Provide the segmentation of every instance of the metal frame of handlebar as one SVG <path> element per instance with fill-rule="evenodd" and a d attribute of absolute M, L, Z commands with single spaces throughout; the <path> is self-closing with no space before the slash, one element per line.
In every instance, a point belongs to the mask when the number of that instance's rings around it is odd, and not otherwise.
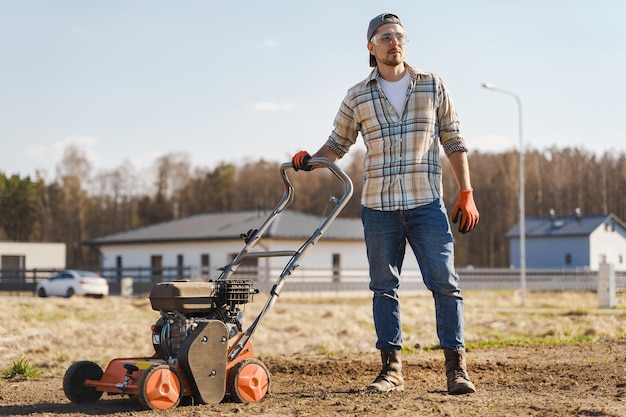
<path fill-rule="evenodd" d="M 265 305 L 255 320 L 244 333 L 228 355 L 231 361 L 237 357 L 253 334 L 257 326 L 264 318 L 279 296 L 286 278 L 299 266 L 299 260 L 305 256 L 316 242 L 320 239 L 346 205 L 353 194 L 353 184 L 347 174 L 333 162 L 325 158 L 311 158 L 308 163 L 318 168 L 328 168 L 343 185 L 343 196 L 337 200 L 335 206 L 309 238 L 298 250 L 290 250 L 255 252 L 250 251 L 257 244 L 279 214 L 293 202 L 295 192 L 287 174 L 288 170 L 294 168 L 291 162 L 281 164 L 280 171 L 285 188 L 283 196 L 277 205 L 268 216 L 259 229 L 250 231 L 246 238 L 246 245 L 229 265 L 223 271 L 218 280 L 228 279 L 235 271 L 245 258 L 251 258 L 291 256 L 282 272 L 270 291 L 270 295 Z"/>

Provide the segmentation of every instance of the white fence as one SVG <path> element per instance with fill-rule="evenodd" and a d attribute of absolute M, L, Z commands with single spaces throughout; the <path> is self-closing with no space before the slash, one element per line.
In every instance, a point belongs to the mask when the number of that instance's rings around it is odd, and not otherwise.
<path fill-rule="evenodd" d="M 351 291 L 368 290 L 369 279 L 368 270 L 345 270 L 337 271 L 306 269 L 301 267 L 285 280 L 282 291 Z M 526 287 L 528 291 L 598 291 L 598 271 L 584 270 L 546 270 L 528 269 L 526 273 Z M 521 275 L 519 270 L 511 269 L 502 269 L 483 268 L 479 269 L 461 269 L 457 270 L 460 277 L 461 288 L 469 290 L 512 290 L 520 288 Z M 401 276 L 401 289 L 422 290 L 426 289 L 419 270 L 403 270 Z M 262 292 L 270 289 L 282 271 L 274 269 L 269 276 L 258 276 L 257 285 Z M 626 291 L 626 271 L 615 271 L 615 277 L 616 291 Z"/>

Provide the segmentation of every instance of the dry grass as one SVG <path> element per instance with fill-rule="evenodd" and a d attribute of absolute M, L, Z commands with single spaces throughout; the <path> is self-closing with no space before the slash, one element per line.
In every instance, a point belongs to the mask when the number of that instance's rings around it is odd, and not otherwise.
<path fill-rule="evenodd" d="M 73 362 L 84 359 L 92 360 L 104 366 L 114 357 L 152 356 L 150 327 L 158 317 L 158 312 L 152 310 L 148 298 L 109 297 L 103 300 L 76 297 L 71 299 L 55 298 L 42 299 L 30 296 L 1 296 L 3 319 L 0 323 L 0 369 L 5 369 L 17 358 L 24 357 L 46 374 L 59 375 Z M 465 291 L 465 306 L 466 340 L 468 344 L 532 339 L 550 342 L 582 339 L 625 338 L 626 334 L 623 323 L 626 316 L 626 293 L 618 293 L 618 306 L 612 309 L 598 309 L 598 296 L 591 292 L 561 293 L 528 293 L 525 307 L 520 307 L 519 293 L 511 291 Z M 259 327 L 253 339 L 258 356 L 286 355 L 298 353 L 349 353 L 374 351 L 375 338 L 371 316 L 371 300 L 369 294 L 307 294 L 284 292 Z M 433 300 L 429 292 L 402 294 L 402 311 L 405 346 L 410 349 L 436 344 Z M 246 305 L 244 313 L 245 327 L 251 323 L 265 303 L 266 295 L 257 295 L 253 303 Z"/>

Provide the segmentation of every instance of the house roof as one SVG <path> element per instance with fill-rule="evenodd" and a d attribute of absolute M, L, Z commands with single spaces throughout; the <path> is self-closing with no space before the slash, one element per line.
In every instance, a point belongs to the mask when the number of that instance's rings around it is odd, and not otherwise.
<path fill-rule="evenodd" d="M 584 216 L 580 215 L 568 216 L 555 216 L 531 218 L 526 218 L 526 237 L 561 237 L 588 236 L 599 227 L 604 224 L 611 225 L 621 229 L 622 233 L 626 232 L 626 227 L 622 221 L 613 214 L 603 214 Z M 520 234 L 520 227 L 519 223 L 506 234 L 507 238 L 519 238 Z"/>
<path fill-rule="evenodd" d="M 227 240 L 240 239 L 242 234 L 252 229 L 260 227 L 269 215 L 258 211 L 243 211 L 238 212 L 206 213 L 130 230 L 86 240 L 85 245 L 127 244 L 196 241 Z M 280 213 L 263 236 L 263 238 L 296 239 L 309 238 L 325 218 L 288 210 Z M 347 240 L 364 240 L 362 224 L 360 219 L 348 219 L 336 218 L 324 235 L 324 239 Z"/>

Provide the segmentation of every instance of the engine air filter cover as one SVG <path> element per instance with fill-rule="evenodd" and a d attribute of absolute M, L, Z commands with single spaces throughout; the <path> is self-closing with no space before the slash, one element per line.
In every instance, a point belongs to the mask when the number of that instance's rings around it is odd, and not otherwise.
<path fill-rule="evenodd" d="M 218 293 L 218 289 L 214 282 L 209 282 L 171 281 L 173 282 L 160 282 L 152 288 L 149 296 L 153 310 L 161 311 L 177 311 L 183 313 L 188 313 L 204 311 L 211 308 L 216 300 Z"/>

